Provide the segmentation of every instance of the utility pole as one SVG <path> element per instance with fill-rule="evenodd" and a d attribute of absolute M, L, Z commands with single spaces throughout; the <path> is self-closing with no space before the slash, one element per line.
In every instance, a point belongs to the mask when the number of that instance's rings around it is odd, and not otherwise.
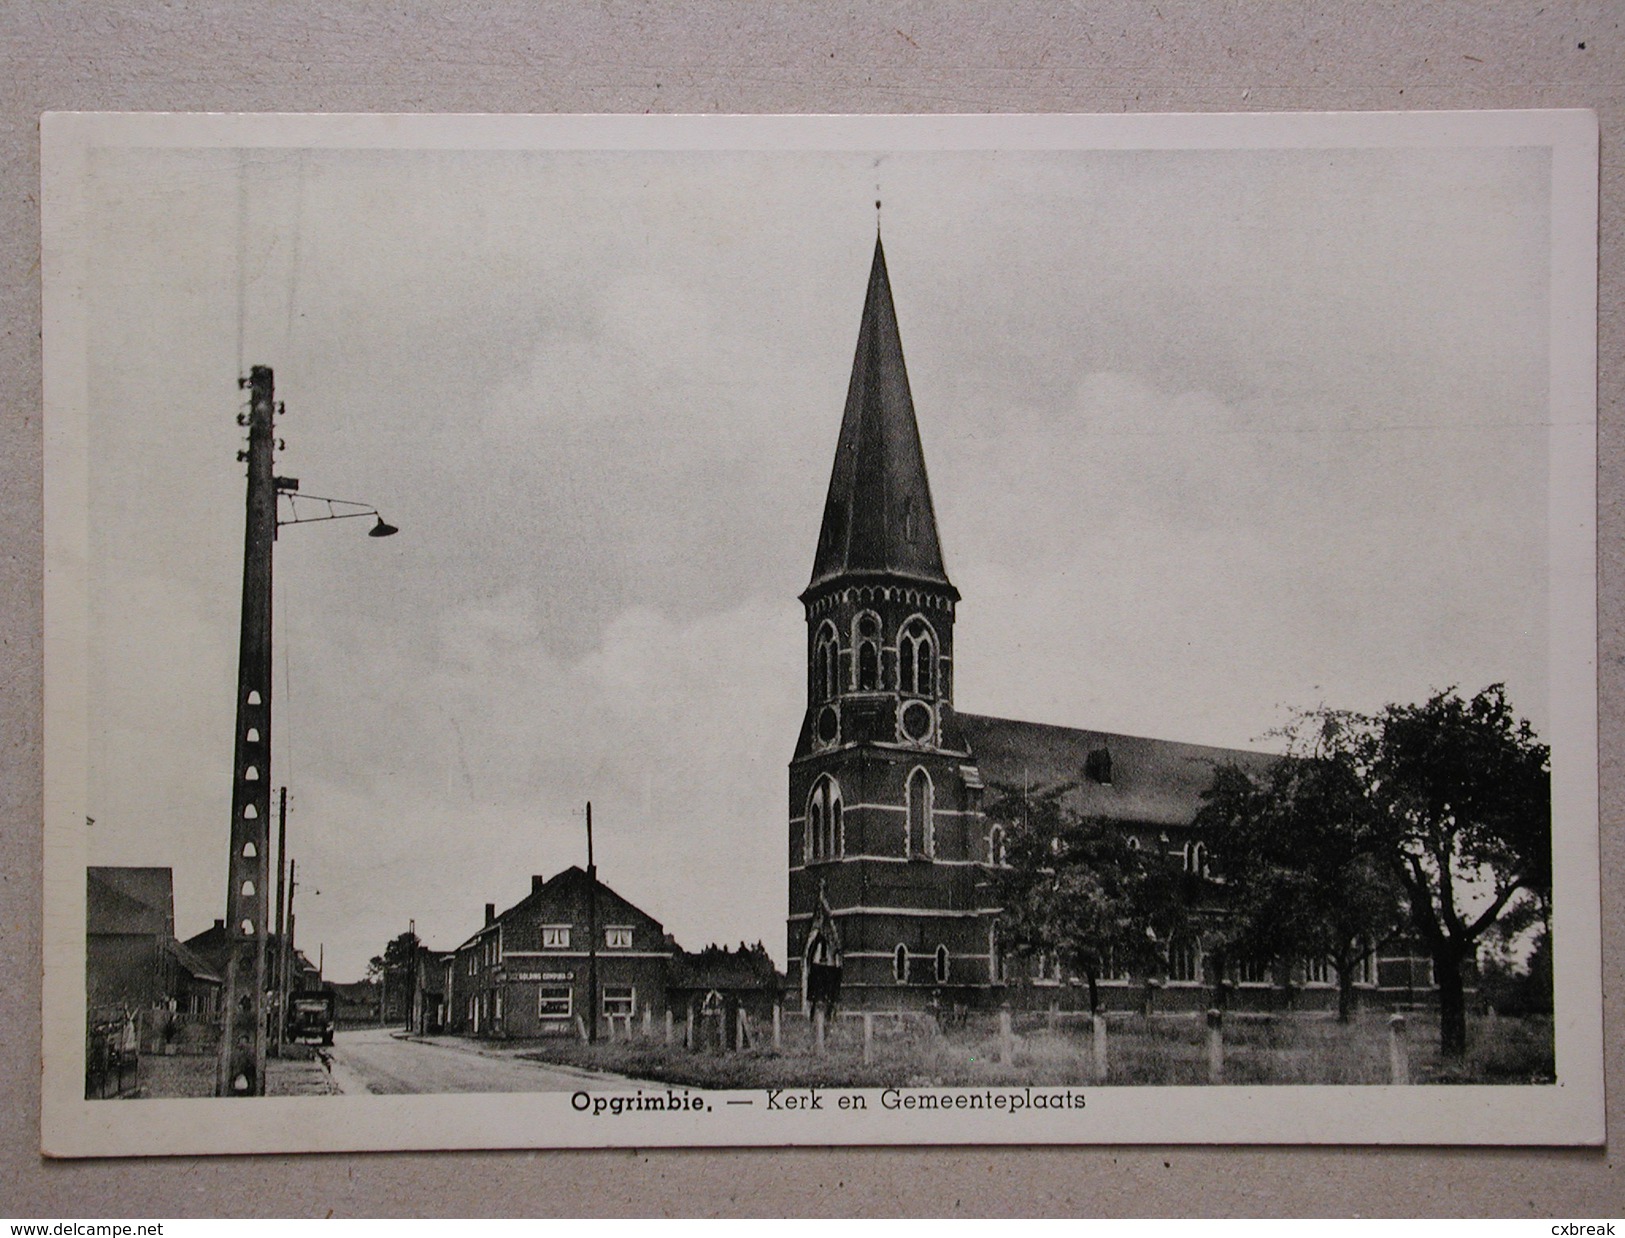
<path fill-rule="evenodd" d="M 408 942 L 411 952 L 408 975 L 406 1002 L 406 1031 L 419 1030 L 413 1026 L 416 1022 L 418 946 L 415 930 L 415 918 L 409 919 Z"/>
<path fill-rule="evenodd" d="M 598 989 L 597 946 L 597 880 L 593 852 L 592 821 L 592 807 L 589 800 L 586 805 L 587 863 L 588 889 L 588 1043 L 596 1043 L 600 1003 Z"/>
<path fill-rule="evenodd" d="M 279 945 L 280 965 L 280 999 L 284 1010 L 291 987 L 291 973 L 293 962 L 293 944 L 295 929 L 295 919 L 293 907 L 295 893 L 297 886 L 296 877 L 296 860 L 290 859 L 288 863 L 288 880 L 286 914 L 286 934 Z"/>
<path fill-rule="evenodd" d="M 273 379 L 270 367 L 255 366 L 244 384 L 249 390 L 248 447 L 239 457 L 247 462 L 246 516 L 227 899 L 228 942 L 222 1027 L 217 1063 L 216 1096 L 262 1096 L 265 1092 L 266 1026 L 266 962 L 271 741 L 272 637 L 272 562 L 276 525 L 276 481 L 273 475 Z"/>
<path fill-rule="evenodd" d="M 280 788 L 277 854 L 276 923 L 277 956 L 274 969 L 273 987 L 277 997 L 273 1005 L 273 1042 L 275 1055 L 280 1059 L 284 1046 L 286 1017 L 288 949 L 285 918 L 286 906 L 286 880 L 288 864 L 286 853 L 287 787 Z"/>

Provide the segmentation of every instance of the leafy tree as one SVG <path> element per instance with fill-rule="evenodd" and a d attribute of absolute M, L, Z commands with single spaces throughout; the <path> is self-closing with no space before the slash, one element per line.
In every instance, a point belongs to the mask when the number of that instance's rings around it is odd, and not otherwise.
<path fill-rule="evenodd" d="M 1164 857 L 1134 849 L 1120 826 L 1102 819 L 1076 816 L 1062 802 L 1072 783 L 1032 794 L 999 787 L 987 814 L 1005 830 L 1005 865 L 990 870 L 1002 909 L 1003 942 L 1020 955 L 1048 954 L 1087 979 L 1091 1012 L 1099 1011 L 1098 981 L 1113 968 L 1144 974 L 1161 969 L 1160 939 L 1166 941 L 1184 917 L 1176 873 Z"/>
<path fill-rule="evenodd" d="M 1360 724 L 1353 751 L 1362 768 L 1390 864 L 1409 895 L 1412 926 L 1432 958 L 1440 1000 L 1441 1052 L 1450 1057 L 1464 1054 L 1466 1046 L 1463 967 L 1475 957 L 1478 941 L 1517 900 L 1549 900 L 1551 881 L 1550 749 L 1539 741 L 1527 720 L 1516 718 L 1501 684 L 1492 685 L 1467 700 L 1452 687 L 1417 705 L 1392 705 Z"/>
<path fill-rule="evenodd" d="M 1225 881 L 1226 931 L 1232 949 L 1260 960 L 1329 959 L 1338 978 L 1338 1021 L 1347 1022 L 1352 1012 L 1354 980 L 1360 963 L 1376 944 L 1391 936 L 1403 921 L 1403 890 L 1384 861 L 1364 783 L 1350 744 L 1347 715 L 1325 711 L 1302 717 L 1286 731 L 1288 754 L 1264 768 L 1229 763 L 1219 766 L 1196 819 L 1210 843 Z"/>
<path fill-rule="evenodd" d="M 411 977 L 420 943 L 412 932 L 403 932 L 387 944 L 383 954 L 370 958 L 366 973 L 369 981 L 382 985 L 381 1008 L 384 995 L 394 992 L 402 1002 L 410 999 L 405 996 L 406 986 Z"/>

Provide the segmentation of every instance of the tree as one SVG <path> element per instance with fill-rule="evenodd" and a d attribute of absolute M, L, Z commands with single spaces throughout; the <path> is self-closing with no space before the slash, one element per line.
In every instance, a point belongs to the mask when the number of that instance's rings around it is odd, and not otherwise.
<path fill-rule="evenodd" d="M 1208 838 L 1224 880 L 1226 932 L 1233 948 L 1260 960 L 1330 960 L 1338 980 L 1338 1021 L 1347 1023 L 1352 1012 L 1354 981 L 1361 961 L 1403 923 L 1403 890 L 1380 853 L 1380 836 L 1350 742 L 1348 715 L 1326 711 L 1301 717 L 1286 729 L 1287 755 L 1262 769 L 1231 763 L 1219 766 L 1195 822 Z"/>
<path fill-rule="evenodd" d="M 1127 834 L 1111 821 L 1072 814 L 1061 802 L 1071 783 L 1030 795 L 1003 787 L 987 812 L 1005 833 L 1005 863 L 990 870 L 1000 904 L 1003 941 L 1017 953 L 1050 955 L 1087 979 L 1091 1013 L 1099 1010 L 1098 981 L 1105 975 L 1125 970 L 1143 974 L 1161 968 L 1160 940 L 1167 941 L 1184 915 L 1176 875 L 1165 857 L 1133 849 Z"/>
<path fill-rule="evenodd" d="M 1432 958 L 1440 1003 L 1441 1053 L 1461 1057 L 1466 1047 L 1463 967 L 1475 956 L 1478 941 L 1518 899 L 1549 899 L 1551 886 L 1550 749 L 1539 741 L 1528 721 L 1514 716 L 1502 685 L 1494 684 L 1467 700 L 1451 687 L 1419 705 L 1391 705 L 1357 725 L 1352 751 L 1362 770 L 1388 862 L 1409 895 L 1412 927 Z"/>
<path fill-rule="evenodd" d="M 382 985 L 380 996 L 380 1019 L 388 1018 L 384 1002 L 390 992 L 399 993 L 409 1009 L 410 997 L 406 990 L 411 979 L 420 943 L 412 932 L 404 932 L 388 943 L 382 955 L 372 957 L 369 961 L 366 973 L 368 979 Z"/>

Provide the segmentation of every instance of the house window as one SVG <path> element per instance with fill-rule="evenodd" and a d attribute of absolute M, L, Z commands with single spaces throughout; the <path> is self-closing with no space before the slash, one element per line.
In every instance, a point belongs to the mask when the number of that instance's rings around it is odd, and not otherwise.
<path fill-rule="evenodd" d="M 1130 835 L 1127 841 L 1127 846 L 1130 851 L 1138 852 L 1142 845 L 1140 839 L 1136 836 Z"/>
<path fill-rule="evenodd" d="M 636 1011 L 635 990 L 634 986 L 606 985 L 602 989 L 602 1012 L 605 1017 L 610 1018 L 620 1017 L 631 1018 Z"/>
<path fill-rule="evenodd" d="M 899 944 L 896 948 L 893 956 L 894 968 L 894 978 L 897 983 L 902 984 L 907 982 L 908 972 L 908 953 L 905 945 Z"/>
<path fill-rule="evenodd" d="M 916 768 L 910 776 L 907 786 L 907 807 L 906 818 L 905 855 L 919 853 L 929 858 L 934 856 L 934 836 L 931 780 L 923 768 Z"/>
<path fill-rule="evenodd" d="M 1304 979 L 1306 984 L 1318 985 L 1331 983 L 1333 969 L 1329 959 L 1322 957 L 1308 960 L 1304 963 Z"/>
<path fill-rule="evenodd" d="M 935 659 L 935 637 L 925 620 L 914 618 L 904 626 L 898 640 L 898 689 L 906 693 L 928 696 L 933 692 Z"/>
<path fill-rule="evenodd" d="M 943 984 L 947 982 L 949 975 L 949 954 L 945 946 L 940 945 L 936 948 L 934 960 L 934 976 L 936 983 Z"/>
<path fill-rule="evenodd" d="M 630 948 L 632 944 L 632 937 L 633 931 L 631 927 L 622 927 L 618 926 L 605 928 L 605 943 L 607 948 Z"/>
<path fill-rule="evenodd" d="M 543 925 L 541 931 L 543 949 L 552 948 L 564 949 L 570 947 L 571 929 L 569 925 Z"/>
<path fill-rule="evenodd" d="M 1060 975 L 1058 964 L 1055 955 L 1049 952 L 1043 952 L 1035 955 L 1032 974 L 1035 983 L 1042 984 L 1054 984 L 1059 983 Z"/>
<path fill-rule="evenodd" d="M 855 624 L 856 675 L 856 687 L 858 691 L 873 691 L 879 689 L 880 669 L 879 641 L 880 625 L 878 618 L 872 613 L 865 612 L 857 617 Z"/>
<path fill-rule="evenodd" d="M 1004 828 L 996 825 L 991 830 L 989 836 L 989 863 L 994 866 L 1002 866 L 1006 864 L 1006 836 Z"/>
<path fill-rule="evenodd" d="M 538 1015 L 542 1021 L 568 1021 L 572 1016 L 572 989 L 567 985 L 548 985 L 540 987 Z"/>

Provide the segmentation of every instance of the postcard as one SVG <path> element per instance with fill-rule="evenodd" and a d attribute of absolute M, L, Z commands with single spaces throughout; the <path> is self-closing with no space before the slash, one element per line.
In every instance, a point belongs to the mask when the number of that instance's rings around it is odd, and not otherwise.
<path fill-rule="evenodd" d="M 61 1157 L 396 1149 L 991 1143 L 1600 1144 L 1603 1132 L 1595 634 L 1596 117 L 1585 111 L 1378 114 L 824 117 L 49 114 L 42 123 L 46 479 L 46 753 L 43 1151 Z"/>

